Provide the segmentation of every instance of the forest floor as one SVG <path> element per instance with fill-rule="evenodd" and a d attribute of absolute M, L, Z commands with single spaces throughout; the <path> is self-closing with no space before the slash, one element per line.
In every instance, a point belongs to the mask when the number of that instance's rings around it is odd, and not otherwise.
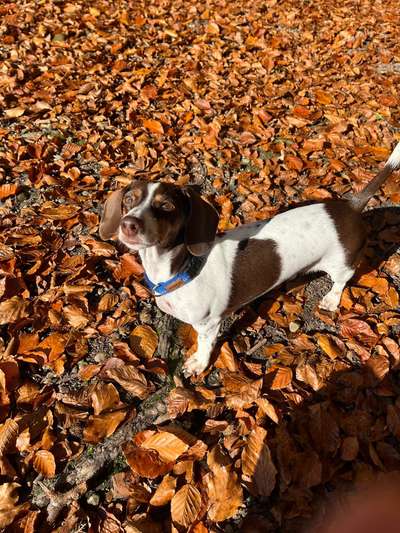
<path fill-rule="evenodd" d="M 400 97 L 399 0 L 282 0 L 157 0 L 105 1 L 21 0 L 0 5 L 0 528 L 12 533 L 83 532 L 307 532 L 328 520 L 329 511 L 358 488 L 385 479 L 400 468 L 400 304 L 400 192 L 395 174 L 369 204 L 364 218 L 371 234 L 362 264 L 344 291 L 338 313 L 319 313 L 317 303 L 329 286 L 328 278 L 297 279 L 264 296 L 227 324 L 211 367 L 200 378 L 183 379 L 180 364 L 197 342 L 191 328 L 162 315 L 143 284 L 141 263 L 115 242 L 102 242 L 97 232 L 101 207 L 108 193 L 136 178 L 197 184 L 220 212 L 220 231 L 251 221 L 266 218 L 302 201 L 332 198 L 363 188 L 379 169 L 400 137 Z"/>

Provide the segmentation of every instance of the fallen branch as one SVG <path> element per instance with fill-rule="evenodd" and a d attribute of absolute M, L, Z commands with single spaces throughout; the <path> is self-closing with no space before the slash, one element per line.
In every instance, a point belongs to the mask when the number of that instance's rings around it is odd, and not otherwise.
<path fill-rule="evenodd" d="M 71 462 L 61 474 L 54 479 L 44 481 L 39 475 L 33 483 L 32 498 L 33 504 L 41 508 L 47 508 L 48 522 L 53 524 L 62 510 L 85 493 L 88 489 L 87 482 L 91 479 L 101 470 L 115 460 L 120 452 L 122 444 L 130 439 L 137 433 L 154 424 L 159 417 L 166 414 L 166 398 L 170 389 L 169 385 L 159 389 L 142 402 L 138 409 L 137 417 L 128 421 L 111 436 L 98 445 L 95 449 L 88 449 L 76 460 Z"/>

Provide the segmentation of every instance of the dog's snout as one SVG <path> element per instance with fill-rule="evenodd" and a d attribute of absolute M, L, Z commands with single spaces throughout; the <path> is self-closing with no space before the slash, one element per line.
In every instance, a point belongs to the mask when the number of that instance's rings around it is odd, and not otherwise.
<path fill-rule="evenodd" d="M 135 236 L 140 230 L 142 226 L 142 224 L 141 220 L 135 217 L 131 216 L 125 216 L 121 221 L 121 228 L 123 232 L 124 233 L 128 236 Z"/>

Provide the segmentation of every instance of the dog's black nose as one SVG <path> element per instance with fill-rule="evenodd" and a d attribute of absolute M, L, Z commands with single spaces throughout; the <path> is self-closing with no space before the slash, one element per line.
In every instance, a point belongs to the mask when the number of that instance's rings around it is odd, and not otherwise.
<path fill-rule="evenodd" d="M 124 234 L 131 237 L 137 235 L 142 226 L 141 220 L 137 218 L 132 216 L 125 216 L 121 221 L 121 228 Z"/>

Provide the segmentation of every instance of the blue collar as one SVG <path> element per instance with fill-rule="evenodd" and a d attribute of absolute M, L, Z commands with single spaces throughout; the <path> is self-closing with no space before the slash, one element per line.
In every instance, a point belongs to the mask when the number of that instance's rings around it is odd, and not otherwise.
<path fill-rule="evenodd" d="M 161 296 L 169 293 L 183 286 L 193 280 L 201 271 L 206 261 L 207 256 L 197 257 L 191 255 L 186 265 L 185 270 L 177 274 L 168 280 L 163 282 L 160 282 L 156 284 L 151 281 L 144 272 L 144 279 L 146 284 L 155 297 Z"/>

